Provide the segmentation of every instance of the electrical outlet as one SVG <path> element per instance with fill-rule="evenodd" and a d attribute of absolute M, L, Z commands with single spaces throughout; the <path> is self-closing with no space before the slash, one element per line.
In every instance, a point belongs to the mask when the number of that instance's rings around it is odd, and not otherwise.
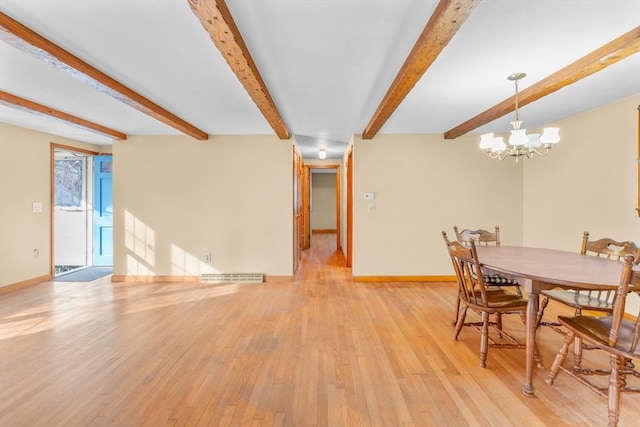
<path fill-rule="evenodd" d="M 203 260 L 208 263 L 212 262 L 211 261 L 211 254 L 210 252 L 207 252 L 203 253 Z"/>

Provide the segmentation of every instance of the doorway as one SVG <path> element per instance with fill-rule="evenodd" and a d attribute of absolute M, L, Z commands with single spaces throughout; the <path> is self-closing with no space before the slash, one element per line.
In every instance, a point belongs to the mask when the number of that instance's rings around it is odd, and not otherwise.
<path fill-rule="evenodd" d="M 312 238 L 314 234 L 329 234 L 337 232 L 336 199 L 336 171 L 332 169 L 317 169 L 312 171 L 310 179 L 310 222 Z"/>
<path fill-rule="evenodd" d="M 309 249 L 311 241 L 313 233 L 320 234 L 335 233 L 336 250 L 341 250 L 340 201 L 340 165 L 309 165 L 305 166 L 303 200 L 303 216 L 304 220 L 303 249 Z"/>
<path fill-rule="evenodd" d="M 52 274 L 55 277 L 96 265 L 112 265 L 112 232 L 111 173 L 111 156 L 98 156 L 97 152 L 51 143 L 52 222 L 51 255 Z"/>

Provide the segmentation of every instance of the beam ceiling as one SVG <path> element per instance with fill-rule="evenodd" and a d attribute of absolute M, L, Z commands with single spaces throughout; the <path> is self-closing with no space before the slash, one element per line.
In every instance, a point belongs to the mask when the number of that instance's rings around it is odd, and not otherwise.
<path fill-rule="evenodd" d="M 363 133 L 363 139 L 370 139 L 374 137 L 423 75 L 458 31 L 480 1 L 481 0 L 441 0 L 437 6 L 406 60 Z"/>
<path fill-rule="evenodd" d="M 61 111 L 0 90 L 0 104 L 34 113 L 36 114 L 54 118 L 76 127 L 111 138 L 119 140 L 125 140 L 128 136 L 123 133 Z"/>
<path fill-rule="evenodd" d="M 146 98 L 79 58 L 0 11 L 0 39 L 16 48 L 21 50 L 38 60 L 52 65 L 61 71 L 88 84 L 95 89 L 112 97 L 176 129 L 199 140 L 209 139 L 207 133 L 197 128 Z"/>
<path fill-rule="evenodd" d="M 586 77 L 598 72 L 611 65 L 640 51 L 640 26 L 615 39 L 569 65 L 543 79 L 518 93 L 518 105 L 522 107 L 543 97 L 557 91 Z M 514 95 L 476 116 L 448 131 L 444 135 L 445 139 L 454 139 L 503 116 L 515 110 L 515 95 Z"/>
<path fill-rule="evenodd" d="M 290 139 L 290 133 L 285 124 L 248 50 L 226 4 L 223 0 L 188 0 L 192 10 L 210 36 L 212 41 L 219 50 L 235 74 L 272 128 L 280 139 Z"/>

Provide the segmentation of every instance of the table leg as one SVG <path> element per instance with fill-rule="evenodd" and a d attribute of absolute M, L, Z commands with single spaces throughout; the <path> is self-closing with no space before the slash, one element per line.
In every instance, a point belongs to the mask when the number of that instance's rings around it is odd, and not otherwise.
<path fill-rule="evenodd" d="M 535 338 L 537 326 L 538 300 L 539 293 L 528 292 L 528 301 L 526 317 L 526 367 L 525 382 L 523 388 L 523 393 L 529 397 L 534 397 L 534 387 L 532 382 L 534 361 L 535 349 L 536 342 Z"/>

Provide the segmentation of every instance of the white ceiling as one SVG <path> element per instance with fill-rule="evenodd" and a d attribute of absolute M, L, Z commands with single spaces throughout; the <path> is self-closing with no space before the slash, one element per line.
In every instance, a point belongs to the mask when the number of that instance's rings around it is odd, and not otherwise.
<path fill-rule="evenodd" d="M 306 159 L 316 156 L 319 147 L 327 147 L 328 158 L 340 157 L 352 135 L 362 133 L 438 3 L 434 0 L 226 0 L 229 9 L 285 123 Z M 215 134 L 270 134 L 274 133 L 210 39 L 186 0 L 0 0 L 1 11 L 215 138 Z M 529 74 L 520 84 L 521 90 L 640 25 L 640 0 L 483 0 L 381 130 L 380 133 L 443 133 L 513 95 L 513 84 L 505 78 L 516 71 Z M 0 89 L 128 134 L 175 134 L 179 132 L 0 41 Z M 636 54 L 521 109 L 525 127 L 535 128 L 640 92 L 640 54 Z M 0 106 L 1 121 L 102 145 L 111 144 L 109 139 L 62 123 L 5 106 Z M 509 131 L 510 114 L 473 131 Z"/>

